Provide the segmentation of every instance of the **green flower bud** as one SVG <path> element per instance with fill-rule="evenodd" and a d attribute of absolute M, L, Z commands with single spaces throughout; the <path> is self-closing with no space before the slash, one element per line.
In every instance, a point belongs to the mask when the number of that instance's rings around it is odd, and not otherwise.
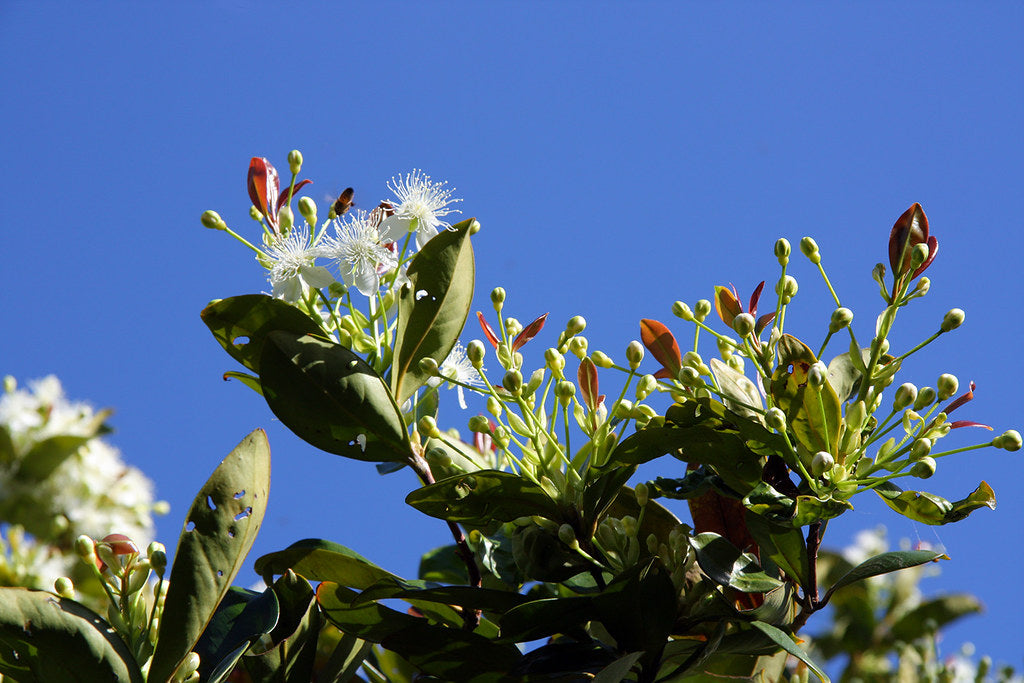
<path fill-rule="evenodd" d="M 645 543 L 647 549 L 650 554 L 655 555 L 659 554 L 659 542 L 657 536 L 652 533 L 647 536 Z"/>
<path fill-rule="evenodd" d="M 184 683 L 197 672 L 200 664 L 200 657 L 196 652 L 192 651 L 185 658 L 174 673 L 171 680 L 175 683 Z"/>
<path fill-rule="evenodd" d="M 636 537 L 638 529 L 637 519 L 629 514 L 620 519 L 624 534 L 630 537 Z"/>
<path fill-rule="evenodd" d="M 919 461 L 930 453 L 933 443 L 931 439 L 922 437 L 922 438 L 916 440 L 913 445 L 909 454 L 909 459 L 912 461 Z"/>
<path fill-rule="evenodd" d="M 957 377 L 951 374 L 945 373 L 938 378 L 937 384 L 938 400 L 945 400 L 953 396 L 957 391 L 959 386 Z"/>
<path fill-rule="evenodd" d="M 513 317 L 509 317 L 505 319 L 505 331 L 509 338 L 514 338 L 523 330 L 523 326 L 519 320 Z"/>
<path fill-rule="evenodd" d="M 95 541 L 90 537 L 86 535 L 81 535 L 76 539 L 74 547 L 76 555 L 83 560 L 86 564 L 95 565 L 96 561 L 95 548 Z"/>
<path fill-rule="evenodd" d="M 303 161 L 303 156 L 299 150 L 292 150 L 287 156 L 290 170 L 292 174 L 297 174 L 300 172 Z"/>
<path fill-rule="evenodd" d="M 506 297 L 506 293 L 504 289 L 500 287 L 496 287 L 491 292 L 490 296 L 492 304 L 496 312 L 500 312 Z"/>
<path fill-rule="evenodd" d="M 651 406 L 644 404 L 634 405 L 631 417 L 636 420 L 646 422 L 658 415 L 657 411 Z"/>
<path fill-rule="evenodd" d="M 924 243 L 917 243 L 911 250 L 911 271 L 915 270 L 926 261 L 930 253 L 930 250 L 928 245 Z"/>
<path fill-rule="evenodd" d="M 486 351 L 486 348 L 480 340 L 474 339 L 466 345 L 466 356 L 475 370 L 481 370 Z"/>
<path fill-rule="evenodd" d="M 308 225 L 315 228 L 317 221 L 317 208 L 315 203 L 311 198 L 304 196 L 298 200 L 298 208 L 300 213 L 306 221 Z"/>
<path fill-rule="evenodd" d="M 684 386 L 692 387 L 693 386 L 704 386 L 704 383 L 700 376 L 699 372 L 694 368 L 690 366 L 683 366 L 679 372 L 677 378 Z"/>
<path fill-rule="evenodd" d="M 571 548 L 577 549 L 579 546 L 575 533 L 571 525 L 567 524 L 562 524 L 558 529 L 557 535 L 560 541 Z"/>
<path fill-rule="evenodd" d="M 531 375 L 530 379 L 526 384 L 523 390 L 523 394 L 533 394 L 540 386 L 544 380 L 545 374 L 545 368 L 541 367 L 534 371 Z"/>
<path fill-rule="evenodd" d="M 420 418 L 417 422 L 417 430 L 426 437 L 431 438 L 440 438 L 441 434 L 434 417 L 427 415 Z"/>
<path fill-rule="evenodd" d="M 912 405 L 916 399 L 918 392 L 917 387 L 913 384 L 908 382 L 901 385 L 897 390 L 894 398 L 893 409 L 894 412 L 899 412 Z"/>
<path fill-rule="evenodd" d="M 916 411 L 920 411 L 936 402 L 937 400 L 937 393 L 935 389 L 927 386 L 921 388 L 918 393 L 913 405 L 913 409 Z"/>
<path fill-rule="evenodd" d="M 426 453 L 425 457 L 432 470 L 442 471 L 452 466 L 453 460 L 451 456 L 444 448 L 439 447 L 430 448 Z"/>
<path fill-rule="evenodd" d="M 494 430 L 492 436 L 493 442 L 500 448 L 507 448 L 510 442 L 510 435 L 507 429 L 502 425 L 497 425 Z"/>
<path fill-rule="evenodd" d="M 753 316 L 748 313 L 741 313 L 734 318 L 732 324 L 733 330 L 742 338 L 752 334 L 754 330 L 756 322 Z"/>
<path fill-rule="evenodd" d="M 993 439 L 992 444 L 994 447 L 1013 452 L 1020 450 L 1022 446 L 1022 438 L 1020 433 L 1015 430 L 1009 430 Z"/>
<path fill-rule="evenodd" d="M 926 295 L 930 289 L 930 279 L 922 275 L 917 282 L 914 288 L 910 293 L 910 298 L 918 298 Z"/>
<path fill-rule="evenodd" d="M 545 359 L 547 367 L 550 368 L 555 377 L 560 379 L 564 378 L 565 357 L 554 347 L 546 349 L 545 354 Z"/>
<path fill-rule="evenodd" d="M 597 367 L 605 369 L 612 367 L 614 363 L 612 359 L 600 350 L 597 350 L 591 353 L 591 359 Z"/>
<path fill-rule="evenodd" d="M 815 266 L 821 262 L 820 252 L 817 244 L 811 237 L 806 236 L 801 239 L 800 246 L 801 251 Z"/>
<path fill-rule="evenodd" d="M 636 397 L 638 400 L 642 400 L 655 391 L 657 384 L 657 380 L 652 374 L 645 374 L 639 381 L 636 388 Z"/>
<path fill-rule="evenodd" d="M 70 599 L 74 599 L 75 596 L 73 583 L 71 579 L 67 577 L 58 577 L 54 583 L 54 592 L 62 598 Z"/>
<path fill-rule="evenodd" d="M 927 479 L 934 475 L 936 468 L 936 463 L 935 459 L 929 456 L 926 456 L 914 463 L 910 470 L 911 476 L 922 479 Z"/>
<path fill-rule="evenodd" d="M 639 341 L 633 340 L 627 346 L 625 353 L 630 369 L 635 371 L 642 361 L 644 356 L 644 347 Z"/>
<path fill-rule="evenodd" d="M 694 313 L 687 304 L 681 301 L 675 301 L 672 306 L 672 313 L 676 316 L 686 321 L 691 322 L 694 320 Z"/>
<path fill-rule="evenodd" d="M 726 362 L 728 366 L 734 370 L 742 374 L 745 370 L 745 362 L 743 357 L 738 355 L 731 355 Z"/>
<path fill-rule="evenodd" d="M 816 389 L 820 389 L 826 384 L 828 369 L 822 361 L 817 361 L 811 365 L 808 371 L 808 385 Z"/>
<path fill-rule="evenodd" d="M 435 377 L 440 376 L 439 367 L 437 361 L 430 357 L 424 357 L 419 362 L 419 367 L 422 372 L 430 376 Z"/>
<path fill-rule="evenodd" d="M 846 414 L 844 421 L 848 429 L 855 430 L 862 430 L 864 426 L 867 415 L 867 410 L 866 403 L 862 400 L 847 405 Z"/>
<path fill-rule="evenodd" d="M 574 336 L 569 342 L 569 351 L 573 353 L 578 359 L 582 360 L 587 354 L 588 341 L 585 337 L 579 336 Z"/>
<path fill-rule="evenodd" d="M 872 349 L 877 349 L 879 353 L 883 355 L 888 352 L 890 345 L 889 341 L 885 338 L 878 339 L 877 337 L 871 340 Z"/>
<path fill-rule="evenodd" d="M 886 269 L 883 263 L 877 263 L 872 270 L 872 277 L 879 285 L 884 291 L 886 288 L 884 280 Z"/>
<path fill-rule="evenodd" d="M 637 502 L 640 507 L 644 507 L 649 500 L 649 486 L 645 483 L 641 482 L 636 485 L 634 490 L 635 492 Z"/>
<path fill-rule="evenodd" d="M 555 387 L 555 395 L 559 402 L 563 407 L 567 407 L 571 402 L 576 392 L 576 388 L 575 384 L 569 381 L 559 381 Z"/>
<path fill-rule="evenodd" d="M 294 225 L 294 214 L 289 206 L 282 206 L 278 213 L 278 221 L 280 228 L 283 233 L 287 233 Z"/>
<path fill-rule="evenodd" d="M 569 320 L 566 326 L 566 331 L 569 336 L 578 334 L 584 331 L 586 327 L 586 321 L 584 317 L 579 315 L 575 315 Z"/>
<path fill-rule="evenodd" d="M 227 230 L 227 225 L 217 212 L 212 210 L 206 210 L 201 216 L 201 222 L 204 227 L 215 230 Z"/>
<path fill-rule="evenodd" d="M 945 333 L 957 328 L 963 324 L 965 317 L 965 313 L 962 309 L 954 308 L 946 313 L 940 326 L 940 332 Z"/>
<path fill-rule="evenodd" d="M 255 205 L 251 205 L 249 212 L 250 218 L 257 222 L 262 221 L 263 215 Z"/>
<path fill-rule="evenodd" d="M 475 218 L 469 226 L 469 234 L 474 235 L 478 233 L 482 228 L 481 224 Z"/>
<path fill-rule="evenodd" d="M 701 299 L 696 302 L 694 309 L 694 316 L 697 321 L 702 321 L 712 312 L 712 305 L 710 301 L 706 299 Z"/>
<path fill-rule="evenodd" d="M 720 355 L 723 360 L 727 360 L 734 354 L 737 349 L 737 343 L 732 339 L 725 337 L 716 337 L 716 345 Z"/>
<path fill-rule="evenodd" d="M 832 455 L 825 451 L 819 451 L 813 456 L 811 466 L 811 472 L 814 476 L 821 477 L 835 465 L 835 460 Z"/>
<path fill-rule="evenodd" d="M 692 351 L 687 351 L 681 358 L 682 365 L 693 367 L 699 370 L 704 365 L 703 360 L 699 353 Z"/>
<path fill-rule="evenodd" d="M 632 402 L 626 399 L 620 399 L 614 406 L 614 416 L 621 419 L 630 419 L 632 414 L 633 408 Z"/>
<path fill-rule="evenodd" d="M 468 426 L 469 430 L 475 433 L 483 433 L 485 434 L 490 433 L 490 424 L 488 419 L 482 415 L 477 415 L 472 417 L 468 421 Z"/>
<path fill-rule="evenodd" d="M 165 570 L 167 566 L 167 557 L 165 547 L 162 543 L 156 542 L 151 542 L 147 549 L 147 556 L 154 572 L 159 576 L 163 576 Z"/>
<path fill-rule="evenodd" d="M 520 393 L 523 387 L 523 378 L 522 373 L 517 370 L 511 370 L 506 372 L 502 380 L 502 386 L 512 394 L 517 395 Z"/>
<path fill-rule="evenodd" d="M 487 411 L 492 415 L 497 418 L 501 416 L 503 411 L 503 407 L 500 401 L 492 396 L 487 397 L 486 405 Z"/>
<path fill-rule="evenodd" d="M 791 252 L 791 246 L 788 240 L 784 238 L 779 238 L 774 245 L 774 253 L 779 262 L 780 266 L 787 266 Z"/>
<path fill-rule="evenodd" d="M 849 326 L 853 318 L 853 312 L 849 309 L 844 307 L 840 307 L 833 312 L 830 321 L 829 330 L 832 334 Z"/>
<path fill-rule="evenodd" d="M 786 415 L 779 407 L 771 407 L 765 414 L 765 422 L 768 427 L 777 431 L 782 432 L 787 429 Z"/>

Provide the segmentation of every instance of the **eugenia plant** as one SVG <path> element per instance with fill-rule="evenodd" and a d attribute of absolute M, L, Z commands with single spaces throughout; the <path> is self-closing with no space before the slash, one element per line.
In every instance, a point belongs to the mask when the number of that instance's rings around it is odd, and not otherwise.
<path fill-rule="evenodd" d="M 804 650 L 798 634 L 811 616 L 864 580 L 943 559 L 945 554 L 924 548 L 882 552 L 836 572 L 820 550 L 828 520 L 849 512 L 857 495 L 879 495 L 895 512 L 927 524 L 953 523 L 996 500 L 985 482 L 956 502 L 899 485 L 929 478 L 943 458 L 975 448 L 1020 449 L 1021 436 L 1011 430 L 968 447 L 943 450 L 937 443 L 955 428 L 985 426 L 948 417 L 973 397 L 946 373 L 930 388 L 897 382 L 903 360 L 963 323 L 963 311 L 951 309 L 934 335 L 908 350 L 889 349 L 896 314 L 929 291 L 924 272 L 938 251 L 923 211 L 916 203 L 899 218 L 889 235 L 889 268 L 874 267 L 883 305 L 872 337 L 859 340 L 813 240 L 801 239 L 800 250 L 818 268 L 836 304 L 821 331 L 800 332 L 811 346 L 786 328 L 786 312 L 797 292 L 788 240 L 774 245 L 780 271 L 771 312 L 759 314 L 764 282 L 744 306 L 735 290 L 716 286 L 712 300 L 674 304 L 673 314 L 695 328 L 685 353 L 667 324 L 641 319 L 639 338 L 612 352 L 589 348 L 584 317 L 572 316 L 554 335 L 536 310 L 522 324 L 499 287 L 491 292 L 492 311 L 475 313 L 481 338 L 462 341 L 473 298 L 475 219 L 447 223 L 457 201 L 448 187 L 417 170 L 388 184 L 393 195 L 368 212 L 353 208 L 350 188 L 324 212 L 308 197 L 297 198 L 303 156 L 292 151 L 286 185 L 267 159 L 252 158 L 247 183 L 260 238 L 250 240 L 211 210 L 202 215 L 203 226 L 235 236 L 266 270 L 271 292 L 215 300 L 201 316 L 223 349 L 244 368 L 225 373 L 261 394 L 280 421 L 301 438 L 328 453 L 376 464 L 382 475 L 408 468 L 419 481 L 405 502 L 448 526 L 452 543 L 424 554 L 417 578 L 401 578 L 333 540 L 308 539 L 255 560 L 268 588 L 261 592 L 230 587 L 262 520 L 269 483 L 269 452 L 262 432 L 251 434 L 217 469 L 190 509 L 165 590 L 162 573 L 149 614 L 111 592 L 111 604 L 128 603 L 130 611 L 109 617 L 119 643 L 137 644 L 134 655 L 107 643 L 104 662 L 116 662 L 123 680 L 382 681 L 671 681 L 723 676 L 798 681 L 829 678 Z M 17 603 L 17 610 L 46 609 L 56 624 L 73 611 L 71 598 L 43 594 Z M 453 429 L 443 387 L 453 388 L 461 409 L 472 392 L 486 409 Z M 40 651 L 38 641 L 7 619 L 5 632 L 24 662 Z M 688 501 L 689 524 L 657 501 L 668 498 Z M 132 596 L 131 555 L 113 575 Z M 664 475 L 629 486 L 643 463 Z M 160 565 L 158 547 L 139 567 L 148 571 Z"/>

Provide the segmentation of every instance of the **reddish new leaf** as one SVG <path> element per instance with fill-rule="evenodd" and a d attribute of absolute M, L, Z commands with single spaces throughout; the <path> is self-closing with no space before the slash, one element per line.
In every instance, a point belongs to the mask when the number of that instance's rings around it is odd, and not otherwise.
<path fill-rule="evenodd" d="M 981 427 L 993 432 L 993 427 L 985 424 L 972 421 L 963 420 L 961 421 L 955 421 L 950 423 L 950 428 L 955 429 L 965 427 Z"/>
<path fill-rule="evenodd" d="M 947 416 L 952 412 L 966 403 L 974 399 L 973 393 L 977 385 L 972 381 L 970 381 L 968 391 L 951 402 L 942 410 Z"/>
<path fill-rule="evenodd" d="M 743 309 L 738 299 L 738 295 L 732 287 L 732 291 L 723 286 L 716 286 L 714 300 L 716 311 L 724 323 L 731 328 L 733 321 L 739 314 L 743 313 Z"/>
<path fill-rule="evenodd" d="M 482 312 L 477 312 L 478 319 L 483 332 L 488 341 L 491 343 L 493 348 L 497 349 L 499 344 L 499 340 L 495 333 L 483 316 Z"/>
<path fill-rule="evenodd" d="M 748 312 L 756 318 L 759 299 L 765 284 L 765 281 L 761 281 L 752 294 L 749 301 Z"/>
<path fill-rule="evenodd" d="M 278 211 L 283 206 L 289 203 L 293 195 L 299 191 L 303 187 L 313 182 L 308 179 L 296 182 L 294 188 L 290 188 L 280 195 L 277 201 L 276 208 Z"/>
<path fill-rule="evenodd" d="M 512 344 L 512 350 L 516 351 L 537 335 L 543 327 L 548 313 L 545 313 L 529 324 L 517 335 Z"/>
<path fill-rule="evenodd" d="M 276 230 L 279 195 L 279 180 L 278 173 L 273 165 L 265 158 L 253 157 L 248 171 L 247 186 L 250 199 L 256 207 L 266 218 L 269 224 Z"/>
<path fill-rule="evenodd" d="M 640 322 L 641 332 L 641 341 L 659 363 L 661 363 L 666 374 L 659 372 L 655 376 L 666 376 L 674 378 L 678 375 L 681 365 L 681 355 L 679 347 L 674 337 L 665 325 L 656 320 L 643 318 Z"/>
<path fill-rule="evenodd" d="M 928 221 L 919 203 L 915 203 L 904 212 L 896 222 L 891 230 L 888 248 L 889 250 L 890 264 L 897 281 L 910 265 L 911 251 L 917 244 L 924 243 L 928 246 L 929 254 L 927 258 L 912 274 L 910 278 L 916 278 L 931 264 L 937 253 L 937 241 L 935 237 L 929 235 Z"/>
<path fill-rule="evenodd" d="M 598 383 L 597 369 L 590 357 L 584 357 L 579 366 L 577 374 L 578 384 L 586 405 L 592 411 L 596 409 L 599 404 Z"/>

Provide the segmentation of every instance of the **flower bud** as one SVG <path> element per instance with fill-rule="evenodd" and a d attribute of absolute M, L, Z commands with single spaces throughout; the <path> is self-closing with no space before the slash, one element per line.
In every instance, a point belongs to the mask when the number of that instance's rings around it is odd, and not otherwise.
<path fill-rule="evenodd" d="M 530 379 L 526 384 L 523 390 L 523 393 L 528 394 L 533 394 L 540 386 L 543 383 L 545 375 L 545 368 L 541 367 L 534 371 L 531 375 Z"/>
<path fill-rule="evenodd" d="M 497 425 L 494 429 L 492 435 L 493 442 L 500 448 L 507 448 L 509 445 L 511 437 L 507 429 L 502 425 Z"/>
<path fill-rule="evenodd" d="M 911 250 L 911 271 L 915 270 L 925 262 L 930 254 L 930 250 L 928 244 L 924 243 L 917 243 Z"/>
<path fill-rule="evenodd" d="M 478 220 L 473 219 L 470 225 L 468 230 L 470 235 L 474 235 L 478 233 L 482 227 Z"/>
<path fill-rule="evenodd" d="M 689 387 L 698 386 L 703 386 L 704 384 L 703 380 L 701 379 L 699 371 L 691 366 L 683 366 L 680 370 L 677 376 L 678 381 L 684 385 Z"/>
<path fill-rule="evenodd" d="M 503 411 L 502 403 L 493 396 L 488 396 L 486 403 L 486 408 L 488 412 L 496 418 L 500 417 Z"/>
<path fill-rule="evenodd" d="M 913 384 L 908 382 L 901 385 L 897 390 L 894 398 L 893 409 L 894 412 L 899 412 L 912 405 L 917 397 L 917 387 Z"/>
<path fill-rule="evenodd" d="M 577 358 L 581 360 L 586 356 L 588 344 L 588 340 L 584 337 L 580 336 L 576 336 L 569 340 L 569 351 L 573 353 Z"/>
<path fill-rule="evenodd" d="M 731 355 L 726 362 L 728 366 L 742 375 L 745 371 L 745 362 L 743 357 L 738 355 Z"/>
<path fill-rule="evenodd" d="M 914 298 L 921 297 L 926 295 L 930 289 L 930 278 L 922 276 L 917 282 L 914 288 L 910 293 L 909 297 Z"/>
<path fill-rule="evenodd" d="M 198 670 L 200 663 L 200 657 L 196 652 L 192 651 L 185 658 L 174 673 L 171 679 L 174 683 L 183 683 L 192 677 Z"/>
<path fill-rule="evenodd" d="M 742 339 L 753 333 L 756 322 L 753 316 L 748 313 L 741 313 L 734 318 L 732 322 L 732 328 Z"/>
<path fill-rule="evenodd" d="M 475 370 L 480 370 L 481 369 L 486 351 L 484 344 L 480 340 L 474 339 L 466 345 L 466 356 Z"/>
<path fill-rule="evenodd" d="M 278 221 L 280 228 L 283 233 L 287 233 L 294 225 L 294 214 L 289 206 L 282 206 L 278 213 Z"/>
<path fill-rule="evenodd" d="M 500 312 L 506 297 L 506 293 L 504 289 L 500 287 L 496 287 L 491 292 L 490 296 L 492 304 L 496 312 Z"/>
<path fill-rule="evenodd" d="M 579 546 L 575 533 L 571 525 L 567 524 L 562 524 L 558 529 L 557 535 L 560 541 L 571 548 L 577 549 Z"/>
<path fill-rule="evenodd" d="M 300 172 L 303 162 L 303 156 L 299 150 L 292 150 L 288 155 L 289 168 L 292 174 L 297 174 Z"/>
<path fill-rule="evenodd" d="M 227 230 L 227 225 L 217 212 L 212 210 L 206 210 L 201 216 L 201 222 L 204 227 L 215 230 Z"/>
<path fill-rule="evenodd" d="M 444 448 L 438 447 L 428 449 L 424 456 L 433 471 L 440 472 L 452 466 L 453 460 L 450 454 Z"/>
<path fill-rule="evenodd" d="M 814 240 L 810 236 L 806 236 L 801 239 L 800 246 L 801 251 L 815 266 L 821 262 L 821 258 L 818 246 Z"/>
<path fill-rule="evenodd" d="M 523 378 L 522 373 L 517 370 L 511 370 L 506 372 L 502 380 L 502 386 L 512 394 L 517 395 L 520 393 L 523 387 Z"/>
<path fill-rule="evenodd" d="M 622 419 L 630 419 L 632 414 L 633 408 L 632 402 L 626 399 L 621 399 L 615 403 L 613 413 L 615 417 Z"/>
<path fill-rule="evenodd" d="M 696 320 L 701 322 L 709 315 L 712 310 L 712 305 L 710 301 L 706 299 L 701 299 L 696 302 L 694 309 L 694 316 Z"/>
<path fill-rule="evenodd" d="M 54 592 L 62 598 L 70 599 L 74 599 L 75 596 L 73 583 L 71 579 L 67 577 L 58 577 L 54 583 Z"/>
<path fill-rule="evenodd" d="M 639 381 L 636 388 L 636 397 L 638 400 L 642 400 L 655 391 L 657 384 L 657 380 L 652 374 L 645 374 Z"/>
<path fill-rule="evenodd" d="M 816 389 L 821 389 L 827 381 L 828 367 L 821 361 L 817 361 L 811 365 L 808 371 L 808 385 Z"/>
<path fill-rule="evenodd" d="M 676 316 L 686 321 L 691 322 L 694 320 L 694 313 L 687 304 L 681 301 L 675 301 L 672 306 L 672 313 Z"/>
<path fill-rule="evenodd" d="M 472 417 L 468 421 L 468 425 L 469 430 L 475 433 L 481 433 L 486 434 L 490 433 L 490 424 L 488 419 L 482 415 L 477 415 Z"/>
<path fill-rule="evenodd" d="M 564 378 L 565 357 L 556 349 L 552 347 L 545 350 L 545 359 L 547 367 L 550 368 L 555 377 L 560 379 Z"/>
<path fill-rule="evenodd" d="M 867 409 L 865 401 L 859 400 L 847 405 L 844 421 L 848 429 L 857 430 L 862 430 L 864 426 L 867 416 Z"/>
<path fill-rule="evenodd" d="M 933 443 L 931 439 L 922 437 L 918 439 L 914 442 L 909 455 L 909 459 L 914 462 L 919 461 L 930 453 Z"/>
<path fill-rule="evenodd" d="M 938 378 L 937 384 L 938 400 L 945 400 L 953 396 L 957 391 L 959 386 L 957 377 L 951 374 L 945 373 Z"/>
<path fill-rule="evenodd" d="M 317 221 L 317 208 L 315 202 L 310 198 L 305 196 L 299 199 L 298 204 L 299 211 L 309 226 L 315 228 Z"/>
<path fill-rule="evenodd" d="M 647 484 L 643 482 L 638 483 L 634 489 L 638 505 L 641 507 L 645 506 L 649 500 L 649 488 Z"/>
<path fill-rule="evenodd" d="M 786 415 L 779 407 L 771 407 L 765 414 L 765 422 L 768 427 L 780 432 L 784 432 L 787 427 Z"/>
<path fill-rule="evenodd" d="M 511 317 L 505 318 L 505 331 L 509 338 L 514 338 L 523 330 L 523 326 L 517 318 Z"/>
<path fill-rule="evenodd" d="M 630 369 L 635 371 L 642 361 L 644 356 L 644 347 L 639 341 L 633 340 L 627 346 L 625 353 Z"/>
<path fill-rule="evenodd" d="M 991 444 L 995 447 L 1012 452 L 1020 450 L 1022 446 L 1022 438 L 1020 433 L 1015 430 L 1008 430 L 994 439 Z"/>
<path fill-rule="evenodd" d="M 558 382 L 555 387 L 555 395 L 562 407 L 567 407 L 570 403 L 575 395 L 576 391 L 576 387 L 574 383 L 562 380 Z"/>
<path fill-rule="evenodd" d="M 569 320 L 566 326 L 566 331 L 570 336 L 578 334 L 584 331 L 586 327 L 586 321 L 584 317 L 579 315 L 575 315 Z"/>
<path fill-rule="evenodd" d="M 820 477 L 830 470 L 835 464 L 835 460 L 832 455 L 825 451 L 819 451 L 813 456 L 811 466 L 811 473 L 815 476 Z"/>
<path fill-rule="evenodd" d="M 883 263 L 877 263 L 872 270 L 872 277 L 879 285 L 885 291 L 885 285 L 884 280 L 886 269 Z"/>
<path fill-rule="evenodd" d="M 789 275 L 784 275 L 776 284 L 775 293 L 784 298 L 788 297 L 791 298 L 798 292 L 798 284 L 795 278 Z"/>
<path fill-rule="evenodd" d="M 76 555 L 80 558 L 88 565 L 95 566 L 96 562 L 95 545 L 95 541 L 90 537 L 86 535 L 80 535 L 76 540 L 74 546 Z"/>
<path fill-rule="evenodd" d="M 263 215 L 255 205 L 251 205 L 249 212 L 250 218 L 257 222 L 261 222 L 263 218 Z"/>
<path fill-rule="evenodd" d="M 417 421 L 417 430 L 426 437 L 431 438 L 439 438 L 441 435 L 440 431 L 437 426 L 435 418 L 426 414 Z"/>
<path fill-rule="evenodd" d="M 784 238 L 779 238 L 774 245 L 774 253 L 779 262 L 780 266 L 787 266 L 791 252 L 791 246 L 788 240 Z"/>
<path fill-rule="evenodd" d="M 420 371 L 432 377 L 436 377 L 440 376 L 439 367 L 437 361 L 430 357 L 424 357 L 419 362 L 419 367 Z"/>
<path fill-rule="evenodd" d="M 934 475 L 936 468 L 936 463 L 935 459 L 929 456 L 926 456 L 914 463 L 910 470 L 911 476 L 922 479 L 927 479 Z"/>
<path fill-rule="evenodd" d="M 830 333 L 834 333 L 849 326 L 853 318 L 853 312 L 849 309 L 845 307 L 840 307 L 833 312 L 830 320 L 829 329 Z"/>
<path fill-rule="evenodd" d="M 946 313 L 940 326 L 940 330 L 943 334 L 961 326 L 965 318 L 965 313 L 962 309 L 954 308 Z"/>
<path fill-rule="evenodd" d="M 605 369 L 612 367 L 614 363 L 612 359 L 600 350 L 596 350 L 591 355 L 592 360 L 597 367 Z"/>
<path fill-rule="evenodd" d="M 913 404 L 913 409 L 916 411 L 920 411 L 936 402 L 937 398 L 937 392 L 933 387 L 921 387 Z"/>

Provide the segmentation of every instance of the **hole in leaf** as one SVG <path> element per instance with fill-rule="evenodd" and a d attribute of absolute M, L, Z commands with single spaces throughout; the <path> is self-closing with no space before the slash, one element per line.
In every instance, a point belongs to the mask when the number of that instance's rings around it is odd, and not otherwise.
<path fill-rule="evenodd" d="M 428 296 L 428 292 L 425 290 L 420 289 L 422 290 L 418 290 L 415 294 L 415 298 L 417 301 L 422 299 L 427 296 Z"/>
<path fill-rule="evenodd" d="M 235 536 L 235 530 L 232 528 L 228 530 L 228 534 L 229 538 L 234 538 Z"/>
<path fill-rule="evenodd" d="M 251 515 L 253 507 L 249 506 L 234 516 L 234 521 L 239 521 Z"/>
<path fill-rule="evenodd" d="M 196 526 L 194 521 L 189 520 L 191 521 L 188 521 L 185 527 L 185 531 L 190 532 L 194 530 Z"/>
<path fill-rule="evenodd" d="M 216 574 L 217 574 L 218 577 L 222 577 L 224 576 L 224 572 L 222 570 L 218 570 Z"/>
<path fill-rule="evenodd" d="M 207 506 L 212 510 L 216 510 L 217 508 L 216 504 L 214 502 L 210 496 L 207 496 L 206 503 L 207 501 Z"/>
<path fill-rule="evenodd" d="M 244 346 L 249 343 L 250 339 L 248 336 L 241 336 L 237 337 L 232 340 L 232 345 L 238 347 Z"/>
<path fill-rule="evenodd" d="M 237 500 L 244 496 L 245 494 L 245 490 L 242 490 L 234 494 L 233 499 Z"/>

